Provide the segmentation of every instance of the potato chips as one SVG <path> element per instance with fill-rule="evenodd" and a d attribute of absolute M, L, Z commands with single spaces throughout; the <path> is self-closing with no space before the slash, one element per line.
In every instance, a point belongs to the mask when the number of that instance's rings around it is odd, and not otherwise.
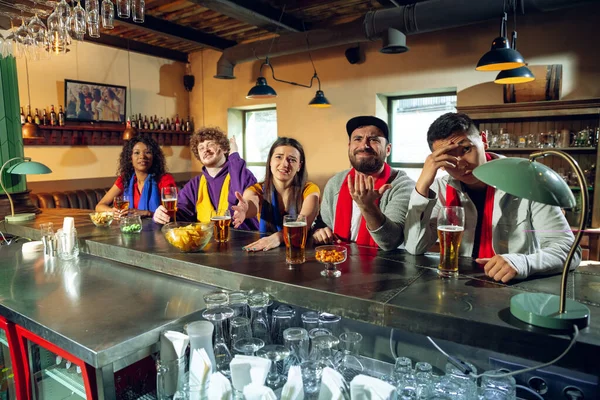
<path fill-rule="evenodd" d="M 165 232 L 165 236 L 168 242 L 175 247 L 184 252 L 193 252 L 202 249 L 207 243 L 210 238 L 212 231 L 211 229 L 205 230 L 202 229 L 202 225 L 198 224 L 191 224 L 186 226 L 171 228 Z"/>

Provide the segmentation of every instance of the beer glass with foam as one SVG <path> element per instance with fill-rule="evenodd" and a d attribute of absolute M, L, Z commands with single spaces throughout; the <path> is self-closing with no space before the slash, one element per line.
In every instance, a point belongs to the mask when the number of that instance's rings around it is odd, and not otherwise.
<path fill-rule="evenodd" d="M 213 236 L 215 241 L 220 243 L 229 242 L 229 230 L 231 222 L 231 215 L 229 209 L 219 209 L 211 211 L 211 220 L 214 225 L 214 234 Z"/>
<path fill-rule="evenodd" d="M 161 205 L 166 209 L 171 221 L 176 223 L 177 201 L 178 191 L 177 187 L 173 186 L 169 186 L 161 188 Z"/>
<path fill-rule="evenodd" d="M 302 215 L 285 215 L 283 223 L 283 230 L 284 240 L 286 247 L 286 264 L 301 264 L 305 262 L 305 248 L 307 237 L 307 226 L 306 217 Z"/>
<path fill-rule="evenodd" d="M 438 268 L 439 276 L 450 277 L 458 276 L 458 263 L 459 251 L 464 231 L 464 226 L 465 220 L 463 207 L 451 206 L 453 207 L 444 207 L 440 208 L 437 221 L 437 230 L 440 248 L 440 262 Z"/>

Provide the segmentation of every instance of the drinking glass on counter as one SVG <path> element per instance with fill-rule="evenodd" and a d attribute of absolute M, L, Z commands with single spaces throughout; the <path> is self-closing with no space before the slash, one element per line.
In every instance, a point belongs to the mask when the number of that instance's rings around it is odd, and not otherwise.
<path fill-rule="evenodd" d="M 220 243 L 229 242 L 229 230 L 231 222 L 231 215 L 229 209 L 219 209 L 211 211 L 211 220 L 214 225 L 214 234 L 213 236 L 215 241 Z"/>
<path fill-rule="evenodd" d="M 177 202 L 178 195 L 178 191 L 177 187 L 173 186 L 169 186 L 161 188 L 161 205 L 166 209 L 169 216 L 172 222 L 176 222 Z"/>
<path fill-rule="evenodd" d="M 459 251 L 464 231 L 465 220 L 463 207 L 451 206 L 453 207 L 443 207 L 439 210 L 437 222 L 437 229 L 440 248 L 440 262 L 438 268 L 439 276 L 448 277 L 458 276 L 458 263 Z"/>
<path fill-rule="evenodd" d="M 301 318 L 303 327 L 305 329 L 309 332 L 314 328 L 318 328 L 319 324 L 319 313 L 315 311 L 308 311 L 301 314 Z"/>
<path fill-rule="evenodd" d="M 56 251 L 56 241 L 53 223 L 49 222 L 50 223 L 39 224 L 40 229 L 41 239 L 43 243 L 44 247 L 44 251 L 46 255 L 53 255 Z"/>
<path fill-rule="evenodd" d="M 221 373 L 227 377 L 230 377 L 230 369 L 229 365 L 232 359 L 232 357 L 228 347 L 224 332 L 225 333 L 224 322 L 233 316 L 234 311 L 228 307 L 218 307 L 205 310 L 202 315 L 202 317 L 214 323 L 215 329 L 215 334 L 213 346 L 213 351 L 216 362 L 216 371 Z"/>
<path fill-rule="evenodd" d="M 284 215 L 283 232 L 286 249 L 286 264 L 301 264 L 305 262 L 305 248 L 307 236 L 307 226 L 306 217 L 302 215 Z"/>

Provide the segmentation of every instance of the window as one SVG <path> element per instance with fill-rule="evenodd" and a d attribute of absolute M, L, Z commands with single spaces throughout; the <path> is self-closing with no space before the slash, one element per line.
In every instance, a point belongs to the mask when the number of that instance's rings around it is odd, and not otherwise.
<path fill-rule="evenodd" d="M 420 174 L 426 157 L 431 153 L 427 141 L 427 131 L 432 122 L 438 117 L 448 112 L 456 112 L 456 92 L 445 93 L 426 94 L 388 98 L 388 113 L 390 121 L 392 150 L 388 161 L 391 166 L 407 173 L 409 177 L 416 181 Z"/>
<path fill-rule="evenodd" d="M 264 180 L 268 154 L 271 146 L 277 138 L 277 116 L 276 109 L 249 110 L 244 112 L 243 125 L 243 150 L 242 155 L 245 159 L 248 167 L 253 173 L 259 182 Z"/>

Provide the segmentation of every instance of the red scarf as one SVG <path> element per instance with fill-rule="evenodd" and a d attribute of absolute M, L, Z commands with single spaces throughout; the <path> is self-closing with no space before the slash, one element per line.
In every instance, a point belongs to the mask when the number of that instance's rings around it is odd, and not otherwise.
<path fill-rule="evenodd" d="M 335 218 L 334 233 L 343 240 L 350 241 L 351 235 L 351 228 L 353 205 L 353 201 L 348 188 L 348 178 L 354 181 L 356 173 L 354 167 L 346 176 L 341 186 L 337 204 Z M 371 236 L 367 228 L 364 218 L 361 215 L 358 234 L 356 242 L 358 244 L 376 247 L 378 246 Z M 375 180 L 374 189 L 377 190 L 382 186 L 387 183 L 391 175 L 391 167 L 385 162 L 383 173 Z M 376 202 L 377 206 L 379 203 L 379 198 Z"/>
<path fill-rule="evenodd" d="M 481 236 L 479 245 L 478 258 L 492 258 L 495 254 L 492 243 L 492 219 L 493 213 L 495 188 L 488 186 L 486 192 L 483 217 L 482 219 Z M 446 194 L 446 206 L 461 206 L 460 198 L 456 189 L 449 185 L 447 185 Z M 486 152 L 486 160 L 489 161 L 493 158 Z"/>

